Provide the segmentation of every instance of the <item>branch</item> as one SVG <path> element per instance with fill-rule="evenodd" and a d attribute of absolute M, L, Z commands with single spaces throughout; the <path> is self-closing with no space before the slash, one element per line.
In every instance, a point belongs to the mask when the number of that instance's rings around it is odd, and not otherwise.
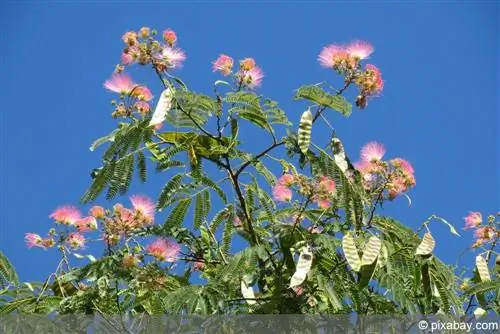
<path fill-rule="evenodd" d="M 198 123 L 191 115 L 184 110 L 179 102 L 178 102 L 176 98 L 175 101 L 177 108 L 187 116 L 188 116 L 195 126 L 206 135 L 213 139 L 220 140 L 220 138 L 214 136 L 200 125 Z M 153 60 L 153 66 L 155 70 L 155 71 L 163 85 L 165 89 L 169 88 L 169 87 L 165 82 L 161 75 L 161 74 Z"/>
<path fill-rule="evenodd" d="M 259 160 L 262 157 L 268 153 L 275 148 L 285 144 L 285 141 L 280 141 L 282 142 L 273 143 L 273 144 L 250 160 L 246 162 L 236 171 L 235 176 L 238 177 L 244 170 L 247 167 L 252 163 Z"/>

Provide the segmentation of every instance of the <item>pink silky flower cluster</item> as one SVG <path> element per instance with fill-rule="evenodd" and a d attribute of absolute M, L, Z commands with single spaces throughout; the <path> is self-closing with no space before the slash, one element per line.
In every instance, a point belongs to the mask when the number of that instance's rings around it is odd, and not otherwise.
<path fill-rule="evenodd" d="M 135 267 L 139 264 L 140 260 L 140 258 L 138 255 L 130 254 L 125 254 L 122 260 L 122 266 L 126 268 L 131 268 Z"/>
<path fill-rule="evenodd" d="M 134 195 L 129 198 L 132 204 L 132 208 L 126 208 L 120 203 L 115 204 L 112 211 L 105 217 L 101 218 L 105 227 L 107 232 L 103 238 L 105 242 L 111 245 L 115 245 L 119 243 L 123 237 L 128 237 L 135 231 L 140 228 L 150 225 L 154 222 L 155 206 L 154 202 L 146 196 L 142 195 Z"/>
<path fill-rule="evenodd" d="M 104 87 L 110 91 L 120 94 L 120 103 L 113 102 L 115 109 L 112 115 L 114 117 L 126 117 L 130 116 L 135 112 L 144 117 L 148 114 L 151 109 L 150 105 L 148 102 L 152 100 L 153 96 L 148 87 L 135 83 L 128 74 L 122 72 L 118 73 L 113 73 L 110 79 L 104 82 Z"/>
<path fill-rule="evenodd" d="M 332 195 L 336 189 L 335 181 L 325 176 L 321 176 L 316 182 L 314 188 L 314 194 L 312 198 L 313 202 L 317 203 L 321 209 L 328 209 L 331 205 L 331 201 Z"/>
<path fill-rule="evenodd" d="M 182 67 L 182 63 L 186 58 L 185 52 L 176 47 L 177 37 L 176 33 L 170 29 L 165 30 L 162 34 L 163 41 L 155 40 L 156 32 L 148 27 L 142 27 L 138 32 L 132 31 L 127 32 L 122 36 L 122 40 L 126 45 L 122 53 L 121 60 L 121 64 L 117 66 L 115 71 L 109 79 L 105 81 L 104 86 L 107 90 L 120 94 L 120 102 L 112 101 L 115 108 L 112 114 L 113 117 L 129 117 L 135 113 L 144 118 L 152 110 L 150 102 L 153 98 L 152 93 L 148 87 L 142 84 L 135 83 L 129 75 L 124 72 L 125 66 L 136 64 L 143 65 L 151 64 L 157 72 L 163 72 Z"/>
<path fill-rule="evenodd" d="M 66 227 L 57 232 L 55 228 L 50 230 L 47 237 L 43 239 L 39 234 L 29 233 L 25 234 L 25 242 L 28 248 L 37 247 L 46 249 L 53 247 L 57 244 L 62 247 L 66 246 L 73 250 L 84 248 L 87 240 L 84 234 L 86 233 L 99 231 L 99 226 L 103 226 L 107 232 L 103 238 L 105 242 L 111 245 L 117 244 L 123 236 L 127 236 L 139 228 L 152 224 L 154 220 L 155 209 L 155 205 L 153 201 L 147 197 L 142 195 L 135 195 L 130 197 L 132 205 L 131 209 L 126 208 L 121 204 L 116 204 L 112 213 L 99 206 L 93 206 L 89 211 L 89 216 L 83 216 L 79 209 L 70 205 L 59 206 L 49 217 L 53 219 L 56 224 Z"/>
<path fill-rule="evenodd" d="M 401 158 L 397 158 L 387 161 L 382 160 L 386 152 L 385 146 L 377 142 L 369 142 L 361 149 L 360 156 L 361 160 L 354 164 L 355 168 L 361 173 L 363 185 L 366 190 L 370 192 L 381 192 L 382 196 L 385 192 L 386 197 L 391 200 L 404 193 L 416 185 L 416 180 L 414 174 L 414 170 L 410 162 Z"/>
<path fill-rule="evenodd" d="M 474 248 L 476 248 L 492 242 L 500 238 L 500 231 L 499 226 L 500 222 L 495 222 L 495 215 L 489 215 L 487 221 L 484 223 L 482 215 L 480 212 L 469 212 L 469 214 L 464 218 L 465 222 L 464 230 L 470 229 L 474 229 L 474 236 L 476 239 L 472 246 Z"/>
<path fill-rule="evenodd" d="M 138 85 L 132 81 L 132 80 L 126 73 L 113 73 L 111 78 L 104 83 L 104 87 L 113 92 L 121 94 L 120 99 L 123 100 L 119 103 L 113 102 L 115 109 L 112 114 L 113 118 L 130 116 L 135 112 L 136 112 L 144 117 L 151 109 L 151 107 L 147 101 L 152 100 L 152 93 L 147 87 Z M 137 99 L 137 101 L 130 103 L 125 103 L 125 97 L 131 97 Z"/>
<path fill-rule="evenodd" d="M 172 241 L 165 239 L 160 238 L 156 240 L 150 244 L 146 247 L 146 251 L 152 256 L 156 258 L 156 259 L 160 261 L 171 262 L 175 262 L 177 258 L 180 251 L 180 246 L 176 243 Z"/>
<path fill-rule="evenodd" d="M 25 238 L 27 248 L 38 247 L 45 249 L 53 247 L 57 244 L 56 239 L 59 240 L 59 245 L 65 245 L 73 249 L 83 248 L 86 241 L 82 233 L 97 230 L 97 223 L 94 217 L 91 216 L 83 217 L 82 213 L 74 206 L 66 205 L 57 208 L 49 217 L 53 219 L 56 224 L 66 226 L 65 231 L 69 228 L 75 228 L 73 232 L 62 232 L 58 234 L 54 228 L 50 229 L 46 238 L 42 238 L 40 235 L 33 233 L 26 233 Z"/>
<path fill-rule="evenodd" d="M 130 269 L 137 267 L 146 255 L 150 255 L 158 261 L 167 262 L 176 262 L 180 251 L 180 245 L 174 241 L 160 238 L 143 248 L 139 243 L 130 250 L 128 244 L 137 231 L 154 223 L 155 213 L 155 204 L 149 197 L 142 195 L 134 195 L 130 197 L 131 207 L 127 208 L 121 203 L 114 204 L 112 211 L 96 205 L 89 209 L 89 216 L 84 216 L 76 207 L 68 205 L 58 207 L 50 216 L 61 229 L 57 231 L 55 227 L 50 230 L 46 238 L 34 233 L 26 233 L 25 242 L 28 248 L 39 247 L 45 249 L 58 246 L 59 250 L 71 252 L 79 249 L 83 249 L 90 239 L 86 234 L 90 232 L 97 232 L 100 236 L 99 240 L 102 240 L 107 247 L 116 246 L 124 240 L 127 252 L 122 259 L 122 267 Z M 202 270 L 204 261 L 194 264 L 195 270 Z"/>
<path fill-rule="evenodd" d="M 55 245 L 55 241 L 51 235 L 45 238 L 43 238 L 39 235 L 34 233 L 26 233 L 25 236 L 25 241 L 26 245 L 28 248 L 39 247 L 45 249 L 53 247 Z"/>
<path fill-rule="evenodd" d="M 359 94 L 356 99 L 356 105 L 362 109 L 366 107 L 368 103 L 368 98 L 378 96 L 383 89 L 384 83 L 381 72 L 375 65 L 370 64 L 366 64 L 363 70 L 360 61 L 368 59 L 374 51 L 374 47 L 369 42 L 356 40 L 345 45 L 331 44 L 323 48 L 318 57 L 319 64 L 326 68 L 331 68 L 343 76 L 346 83 L 355 83 L 359 89 Z"/>
<path fill-rule="evenodd" d="M 125 66 L 136 64 L 144 65 L 149 64 L 153 64 L 157 70 L 161 72 L 182 67 L 182 63 L 186 58 L 184 51 L 175 46 L 178 38 L 175 32 L 170 29 L 163 31 L 162 36 L 163 41 L 159 41 L 155 39 L 156 31 L 152 30 L 148 27 L 142 27 L 139 32 L 131 31 L 125 33 L 121 38 L 126 45 L 121 56 L 121 65 Z M 123 68 L 120 65 L 118 68 Z"/>
<path fill-rule="evenodd" d="M 233 74 L 236 82 L 241 88 L 245 88 L 254 89 L 261 85 L 264 74 L 261 68 L 257 66 L 255 60 L 252 58 L 246 58 L 240 61 L 240 65 L 239 70 L 233 73 L 234 59 L 227 55 L 221 54 L 216 60 L 212 62 L 212 68 L 214 72 L 220 72 L 222 75 L 227 76 Z"/>
<path fill-rule="evenodd" d="M 325 209 L 329 208 L 331 205 L 331 199 L 336 189 L 335 181 L 325 176 L 321 176 L 314 180 L 310 180 L 301 175 L 294 176 L 294 175 L 286 173 L 281 176 L 278 180 L 272 191 L 273 197 L 277 202 L 287 202 L 291 201 L 293 193 L 291 187 L 297 184 L 297 192 L 310 196 L 312 201 L 317 204 L 320 208 Z"/>

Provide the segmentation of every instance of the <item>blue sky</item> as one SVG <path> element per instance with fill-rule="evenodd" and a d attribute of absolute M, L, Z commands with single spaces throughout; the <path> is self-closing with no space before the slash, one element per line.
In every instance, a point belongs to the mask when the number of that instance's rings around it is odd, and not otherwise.
<path fill-rule="evenodd" d="M 412 207 L 402 198 L 386 205 L 383 213 L 392 215 L 411 227 L 416 227 L 431 214 L 438 214 L 461 229 L 468 210 L 480 211 L 485 214 L 499 210 L 498 65 L 498 3 L 482 1 L 396 2 L 308 3 L 275 1 L 271 4 L 232 4 L 222 1 L 205 4 L 167 4 L 114 1 L 84 3 L 80 1 L 24 2 L 7 1 L 0 4 L 0 37 L 3 47 L 0 58 L 1 126 L 0 187 L 0 248 L 14 263 L 22 280 L 42 280 L 54 269 L 57 262 L 56 252 L 25 248 L 23 237 L 26 232 L 44 233 L 52 226 L 48 216 L 59 204 L 76 204 L 90 182 L 89 171 L 99 165 L 101 151 L 92 153 L 87 149 L 93 140 L 111 131 L 117 122 L 111 118 L 110 100 L 115 97 L 103 89 L 102 83 L 110 75 L 119 59 L 122 33 L 146 25 L 160 30 L 170 27 L 178 33 L 180 47 L 186 51 L 188 58 L 183 69 L 177 72 L 193 90 L 209 93 L 214 81 L 221 78 L 211 72 L 211 63 L 222 51 L 238 59 L 248 56 L 254 57 L 267 75 L 259 92 L 278 100 L 290 119 L 296 123 L 305 107 L 305 103 L 292 101 L 293 91 L 301 85 L 322 82 L 339 83 L 333 72 L 320 67 L 315 59 L 325 44 L 361 39 L 371 41 L 377 48 L 370 61 L 381 68 L 386 83 L 382 98 L 372 101 L 366 111 L 355 110 L 350 119 L 332 113 L 328 115 L 351 157 L 355 160 L 362 145 L 371 140 L 383 142 L 388 150 L 387 157 L 402 156 L 412 162 L 416 171 L 417 185 L 411 193 Z M 436 253 L 449 263 L 455 263 L 458 257 L 472 242 L 472 232 L 463 232 L 461 238 L 450 235 L 446 227 L 437 224 L 430 226 L 437 239 Z M 147 185 L 134 184 L 133 191 L 156 196 L 167 178 L 154 174 Z M 154 73 L 135 67 L 128 72 L 139 81 L 152 82 Z M 268 145 L 268 138 L 251 135 L 241 138 L 255 146 L 255 152 Z M 325 143 L 330 134 L 322 127 L 314 130 L 314 140 Z M 472 258 L 469 253 L 461 262 L 470 265 Z M 157 82 L 151 85 L 159 95 Z M 355 93 L 354 89 L 347 94 L 352 99 Z"/>

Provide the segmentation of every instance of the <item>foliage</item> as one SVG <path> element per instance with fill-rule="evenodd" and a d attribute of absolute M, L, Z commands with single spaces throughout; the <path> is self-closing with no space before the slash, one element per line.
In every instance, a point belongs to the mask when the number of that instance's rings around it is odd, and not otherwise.
<path fill-rule="evenodd" d="M 412 166 L 401 158 L 384 161 L 385 149 L 372 143 L 363 149 L 361 162 L 353 165 L 332 127 L 331 141 L 321 148 L 311 140 L 320 119 L 330 126 L 328 108 L 350 117 L 353 107 L 342 94 L 353 84 L 361 90 L 355 105 L 364 109 L 369 99 L 382 89 L 381 74 L 371 67 L 362 68 L 362 55 L 346 52 L 321 59 L 343 77 L 345 85 L 331 94 L 318 85 L 301 86 L 294 97 L 311 103 L 301 118 L 290 112 L 299 124 L 295 127 L 275 101 L 255 93 L 263 73 L 251 58 L 242 59 L 239 69 L 233 69 L 233 59 L 223 55 L 214 63 L 214 69 L 233 79 L 233 83 L 216 81 L 214 97 L 194 92 L 171 73 L 183 59 L 183 52 L 175 47 L 172 32 L 164 33 L 165 44 L 160 43 L 148 28 L 137 32 L 129 32 L 122 37 L 128 46 L 121 60 L 128 66 L 136 65 L 152 68 L 169 94 L 153 113 L 147 87 L 136 85 L 117 88 L 121 98 L 112 116 L 123 118 L 117 128 L 92 144 L 91 151 L 105 145 L 101 167 L 94 169 L 92 183 L 81 199 L 85 203 L 96 201 L 102 193 L 108 201 L 127 192 L 136 175 L 142 183 L 152 178 L 148 169 L 154 164 L 157 173 L 168 175 L 154 203 L 147 198 L 131 196 L 132 208 L 117 204 L 111 209 L 95 206 L 88 217 L 81 217 L 72 209 L 57 210 L 52 216 L 57 224 L 45 238 L 32 234 L 26 236 L 29 247 L 57 248 L 62 257 L 56 270 L 45 282 L 20 283 L 11 262 L 0 252 L 0 314 L 16 313 L 103 314 L 194 314 L 201 315 L 254 313 L 277 314 L 445 314 L 458 317 L 470 316 L 476 307 L 499 313 L 499 264 L 493 261 L 498 238 L 497 222 L 491 216 L 480 240 L 486 251 L 479 255 L 474 277 L 468 280 L 433 254 L 435 239 L 429 226 L 432 220 L 442 221 L 457 235 L 455 228 L 443 218 L 432 216 L 422 224 L 426 234 L 415 231 L 394 219 L 377 215 L 377 208 L 399 196 L 404 196 L 415 184 Z M 267 135 L 272 144 L 257 153 L 245 150 L 240 132 L 246 128 Z M 104 255 L 100 258 L 80 253 L 93 232 L 102 240 Z M 89 260 L 86 265 L 80 267 L 69 264 L 72 256 Z M 118 66 L 116 75 L 125 83 L 124 66 Z M 279 148 L 285 148 L 287 158 L 277 153 Z M 146 245 L 147 237 L 157 237 L 156 241 Z M 243 244 L 247 247 L 235 252 L 234 246 Z M 154 124 L 159 117 L 166 129 Z M 160 213 L 165 213 L 165 222 L 158 222 Z M 282 139 L 276 134 L 284 130 L 288 133 Z M 276 178 L 276 165 L 284 174 Z"/>

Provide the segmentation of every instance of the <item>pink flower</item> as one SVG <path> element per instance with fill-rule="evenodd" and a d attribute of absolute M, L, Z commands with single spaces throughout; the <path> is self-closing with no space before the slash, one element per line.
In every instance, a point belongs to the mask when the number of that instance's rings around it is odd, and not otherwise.
<path fill-rule="evenodd" d="M 317 200 L 317 203 L 320 208 L 326 210 L 324 209 L 328 209 L 331 205 L 331 202 L 329 200 L 323 199 L 319 199 L 321 200 Z"/>
<path fill-rule="evenodd" d="M 310 226 L 308 229 L 309 232 L 313 234 L 319 234 L 323 232 L 324 228 L 321 226 Z"/>
<path fill-rule="evenodd" d="M 363 41 L 356 40 L 347 45 L 346 48 L 347 53 L 351 56 L 357 58 L 361 60 L 369 58 L 369 56 L 373 53 L 374 49 L 372 45 L 370 43 Z"/>
<path fill-rule="evenodd" d="M 360 174 L 374 173 L 378 171 L 380 169 L 379 168 L 376 164 L 369 162 L 361 160 L 354 163 L 354 167 L 362 173 Z"/>
<path fill-rule="evenodd" d="M 123 73 L 113 73 L 111 78 L 104 82 L 104 87 L 110 91 L 122 94 L 128 94 L 137 86 L 127 74 Z"/>
<path fill-rule="evenodd" d="M 277 185 L 280 185 L 288 187 L 294 184 L 295 180 L 294 176 L 291 174 L 286 173 L 288 174 L 283 174 L 277 182 Z"/>
<path fill-rule="evenodd" d="M 106 246 L 109 245 L 113 246 L 119 243 L 121 239 L 121 236 L 117 234 L 103 234 L 103 240 Z"/>
<path fill-rule="evenodd" d="M 381 160 L 384 155 L 386 152 L 385 147 L 381 144 L 377 142 L 373 141 L 368 143 L 361 149 L 361 157 L 362 161 L 369 162 L 375 162 Z"/>
<path fill-rule="evenodd" d="M 163 38 L 168 45 L 172 47 L 177 40 L 177 36 L 175 32 L 173 30 L 169 29 L 168 29 L 163 32 Z"/>
<path fill-rule="evenodd" d="M 240 61 L 240 69 L 247 72 L 252 70 L 256 65 L 256 63 L 254 59 L 252 58 L 246 58 Z"/>
<path fill-rule="evenodd" d="M 72 206 L 63 206 L 58 208 L 49 216 L 49 217 L 53 219 L 57 222 L 63 224 L 69 225 L 73 225 L 75 222 L 81 218 L 81 213 L 76 207 Z"/>
<path fill-rule="evenodd" d="M 295 295 L 300 296 L 302 295 L 304 290 L 303 291 L 303 287 L 299 286 L 296 286 L 291 289 L 297 294 Z"/>
<path fill-rule="evenodd" d="M 290 201 L 292 197 L 292 191 L 288 188 L 284 186 L 280 185 L 278 185 L 273 188 L 273 197 L 276 201 L 283 202 Z"/>
<path fill-rule="evenodd" d="M 83 247 L 85 243 L 85 237 L 81 234 L 77 232 L 74 232 L 69 234 L 66 240 L 66 244 L 71 248 L 74 249 L 78 249 Z"/>
<path fill-rule="evenodd" d="M 157 130 L 157 131 L 161 129 L 163 127 L 163 123 L 158 123 L 160 124 L 155 125 L 155 130 Z"/>
<path fill-rule="evenodd" d="M 262 79 L 264 76 L 263 72 L 257 65 L 250 70 L 248 71 L 240 71 L 239 76 L 240 79 L 242 84 L 252 89 L 256 88 L 261 85 L 262 81 Z"/>
<path fill-rule="evenodd" d="M 233 226 L 236 228 L 240 228 L 242 225 L 241 219 L 240 218 L 236 216 L 233 221 Z"/>
<path fill-rule="evenodd" d="M 135 61 L 134 57 L 129 53 L 122 53 L 121 58 L 121 64 L 124 65 L 129 65 L 134 63 Z"/>
<path fill-rule="evenodd" d="M 97 219 L 101 219 L 104 218 L 105 214 L 105 210 L 103 207 L 99 206 L 94 206 L 89 210 L 89 214 L 95 218 Z"/>
<path fill-rule="evenodd" d="M 345 49 L 341 46 L 332 44 L 323 48 L 318 57 L 318 62 L 319 60 L 320 65 L 326 68 L 332 68 L 337 65 L 341 61 L 347 58 L 348 54 Z"/>
<path fill-rule="evenodd" d="M 75 222 L 75 225 L 79 232 L 87 232 L 94 231 L 98 229 L 96 218 L 95 219 L 92 215 L 87 217 L 83 218 Z"/>
<path fill-rule="evenodd" d="M 365 67 L 368 79 L 369 87 L 369 91 L 370 95 L 378 94 L 383 90 L 384 86 L 384 80 L 382 79 L 382 75 L 380 70 L 376 66 L 371 64 L 367 64 Z"/>
<path fill-rule="evenodd" d="M 154 218 L 155 208 L 155 204 L 149 197 L 142 195 L 134 195 L 130 197 L 130 200 L 134 209 L 136 213 L 140 213 L 141 216 L 145 218 L 148 222 L 152 222 Z"/>
<path fill-rule="evenodd" d="M 409 174 L 413 174 L 414 172 L 414 170 L 411 164 L 411 163 L 404 159 L 400 158 L 394 158 L 396 159 L 392 159 L 391 162 L 394 166 L 402 168 L 403 170 L 404 171 Z"/>
<path fill-rule="evenodd" d="M 392 199 L 408 190 L 405 179 L 401 178 L 402 177 L 397 177 L 393 182 L 388 185 L 389 191 L 389 198 Z"/>
<path fill-rule="evenodd" d="M 54 246 L 55 245 L 55 241 L 51 238 L 43 238 L 41 242 L 41 246 L 44 248 L 50 248 Z"/>
<path fill-rule="evenodd" d="M 133 31 L 128 31 L 130 32 L 126 32 L 122 37 L 122 41 L 127 44 L 130 45 L 134 45 L 137 41 L 137 33 Z"/>
<path fill-rule="evenodd" d="M 149 27 L 142 27 L 139 31 L 139 36 L 143 38 L 145 38 L 149 36 L 151 31 Z"/>
<path fill-rule="evenodd" d="M 28 248 L 37 247 L 43 247 L 42 242 L 43 239 L 42 239 L 40 235 L 33 233 L 26 233 L 25 236 L 25 241 L 26 245 Z"/>
<path fill-rule="evenodd" d="M 321 191 L 325 191 L 329 193 L 331 193 L 335 191 L 336 187 L 335 181 L 325 176 L 321 176 L 320 179 L 319 184 L 319 188 Z"/>
<path fill-rule="evenodd" d="M 153 96 L 150 90 L 145 86 L 136 86 L 130 91 L 130 95 L 135 97 L 141 100 L 148 101 L 150 101 L 153 97 Z"/>
<path fill-rule="evenodd" d="M 186 56 L 183 50 L 177 48 L 165 47 L 162 52 L 161 56 L 161 60 L 165 62 L 166 67 L 170 69 L 180 68 L 182 67 L 182 63 L 186 58 Z"/>
<path fill-rule="evenodd" d="M 147 102 L 143 101 L 139 101 L 134 104 L 134 108 L 142 115 L 143 115 L 147 114 L 150 110 L 151 108 L 149 104 Z"/>
<path fill-rule="evenodd" d="M 137 256 L 130 254 L 128 254 L 123 257 L 122 262 L 123 267 L 128 268 L 136 267 L 139 262 L 139 258 Z"/>
<path fill-rule="evenodd" d="M 119 221 L 123 227 L 131 228 L 135 228 L 137 223 L 135 215 L 133 211 L 129 209 L 123 207 L 122 203 L 118 203 L 113 206 L 114 213 L 116 217 Z M 113 220 L 108 220 L 110 221 L 105 221 L 107 225 L 112 224 Z"/>
<path fill-rule="evenodd" d="M 481 239 L 486 242 L 487 241 L 493 239 L 494 237 L 493 229 L 490 227 L 479 227 L 481 228 L 477 228 L 474 232 L 474 236 L 478 239 Z"/>
<path fill-rule="evenodd" d="M 465 222 L 466 223 L 464 228 L 465 230 L 468 229 L 478 227 L 482 222 L 482 216 L 480 212 L 469 212 L 469 214 L 464 218 Z"/>
<path fill-rule="evenodd" d="M 222 75 L 226 76 L 230 74 L 231 73 L 234 62 L 233 58 L 224 54 L 221 54 L 213 63 L 213 72 L 219 71 Z"/>
<path fill-rule="evenodd" d="M 146 249 L 149 254 L 153 256 L 160 261 L 175 262 L 176 259 L 180 250 L 180 246 L 176 243 L 165 239 L 158 239 L 147 246 Z"/>
<path fill-rule="evenodd" d="M 193 263 L 193 267 L 194 271 L 199 271 L 203 269 L 205 265 L 203 261 L 204 260 L 198 260 Z"/>

